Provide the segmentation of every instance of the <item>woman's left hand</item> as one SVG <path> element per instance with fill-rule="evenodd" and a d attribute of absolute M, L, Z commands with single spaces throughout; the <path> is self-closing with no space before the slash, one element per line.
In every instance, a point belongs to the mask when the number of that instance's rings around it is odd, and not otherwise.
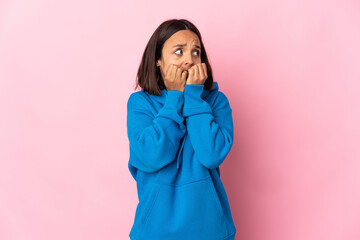
<path fill-rule="evenodd" d="M 195 84 L 199 85 L 204 84 L 204 83 L 208 76 L 207 73 L 207 68 L 205 63 L 198 63 L 200 64 L 196 64 L 189 69 L 188 72 L 188 76 L 186 82 L 186 84 Z"/>

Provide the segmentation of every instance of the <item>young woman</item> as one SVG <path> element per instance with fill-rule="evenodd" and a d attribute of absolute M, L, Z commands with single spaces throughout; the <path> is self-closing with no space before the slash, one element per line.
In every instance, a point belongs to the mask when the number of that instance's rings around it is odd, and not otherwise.
<path fill-rule="evenodd" d="M 129 170 L 136 181 L 139 201 L 136 210 L 134 223 L 129 235 L 131 240 L 234 240 L 236 231 L 226 193 L 221 180 L 219 167 L 231 149 L 233 141 L 233 129 L 232 112 L 227 97 L 219 90 L 218 83 L 213 81 L 212 72 L 199 31 L 192 23 L 184 19 L 173 19 L 164 22 L 156 29 L 146 46 L 138 72 L 136 89 L 139 85 L 141 90 L 131 94 L 127 103 L 127 131 L 130 147 Z"/>

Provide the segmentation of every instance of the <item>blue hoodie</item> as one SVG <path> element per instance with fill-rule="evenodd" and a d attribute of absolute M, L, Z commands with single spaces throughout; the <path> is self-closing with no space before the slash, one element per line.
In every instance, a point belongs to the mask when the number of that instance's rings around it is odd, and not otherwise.
<path fill-rule="evenodd" d="M 219 91 L 218 83 L 214 82 L 212 90 L 205 90 L 203 85 L 185 84 L 184 92 L 176 90 L 169 90 L 163 89 L 160 96 L 150 94 L 142 90 L 130 94 L 127 105 L 127 131 L 130 148 L 130 155 L 128 167 L 137 184 L 137 190 L 139 202 L 136 209 L 134 223 L 129 235 L 131 240 L 233 240 L 236 232 L 226 192 L 220 178 L 220 171 L 219 167 L 231 149 L 233 141 L 233 129 L 232 112 L 227 97 Z"/>

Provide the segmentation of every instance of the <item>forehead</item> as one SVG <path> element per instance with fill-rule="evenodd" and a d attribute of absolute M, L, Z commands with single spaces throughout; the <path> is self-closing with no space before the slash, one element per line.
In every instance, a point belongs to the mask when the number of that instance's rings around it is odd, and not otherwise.
<path fill-rule="evenodd" d="M 183 44 L 187 43 L 188 44 L 187 46 L 195 44 L 200 45 L 200 41 L 197 35 L 193 32 L 189 30 L 180 30 L 172 35 L 165 43 L 165 44 L 167 47 L 171 47 L 174 45 L 179 44 Z"/>

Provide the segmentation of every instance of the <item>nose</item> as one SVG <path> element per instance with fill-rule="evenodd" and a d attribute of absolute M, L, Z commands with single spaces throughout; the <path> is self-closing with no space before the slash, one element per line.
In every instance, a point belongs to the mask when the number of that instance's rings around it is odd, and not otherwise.
<path fill-rule="evenodd" d="M 187 54 L 185 59 L 184 64 L 186 70 L 190 69 L 193 65 L 193 56 L 192 58 L 191 54 Z"/>

